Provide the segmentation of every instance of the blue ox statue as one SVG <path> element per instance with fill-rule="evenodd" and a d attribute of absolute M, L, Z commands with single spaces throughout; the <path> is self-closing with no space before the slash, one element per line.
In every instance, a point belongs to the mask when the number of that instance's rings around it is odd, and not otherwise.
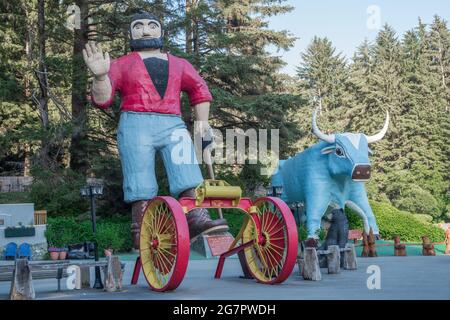
<path fill-rule="evenodd" d="M 387 113 L 385 123 L 382 130 L 374 136 L 369 136 L 359 133 L 325 134 L 317 127 L 316 116 L 318 109 L 313 112 L 312 123 L 312 131 L 321 141 L 294 156 L 286 160 L 281 160 L 277 171 L 272 178 L 272 186 L 283 186 L 283 191 L 281 198 L 288 203 L 302 202 L 306 211 L 306 222 L 309 239 L 318 239 L 317 233 L 320 228 L 322 216 L 327 212 L 328 207 L 343 208 L 347 205 L 358 213 L 363 220 L 365 231 L 368 235 L 371 227 L 375 236 L 379 234 L 377 223 L 367 197 L 364 182 L 370 178 L 371 168 L 368 155 L 371 153 L 368 144 L 381 140 L 387 131 L 389 123 L 389 113 Z"/>

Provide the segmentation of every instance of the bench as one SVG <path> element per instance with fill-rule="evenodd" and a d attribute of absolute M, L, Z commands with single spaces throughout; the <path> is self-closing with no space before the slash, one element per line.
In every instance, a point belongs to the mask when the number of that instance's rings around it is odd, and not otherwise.
<path fill-rule="evenodd" d="M 322 279 L 320 269 L 321 267 L 328 268 L 328 274 L 335 274 L 339 273 L 341 267 L 346 270 L 357 270 L 357 264 L 355 246 L 352 244 L 346 244 L 346 248 L 340 248 L 336 245 L 329 245 L 327 250 L 318 250 L 314 247 L 305 247 L 302 255 L 297 261 L 299 266 L 300 274 L 305 280 L 309 280 L 318 281 Z M 322 265 L 319 261 L 323 261 Z"/>
<path fill-rule="evenodd" d="M 10 300 L 16 300 L 35 299 L 35 294 L 32 280 L 56 278 L 58 282 L 58 291 L 61 290 L 60 280 L 71 276 L 67 272 L 68 266 L 78 266 L 80 270 L 79 288 L 90 288 L 90 267 L 101 267 L 104 272 L 105 291 L 120 291 L 122 286 L 122 276 L 124 267 L 120 262 L 118 257 L 108 257 L 107 260 L 99 261 L 73 261 L 51 262 L 30 262 L 26 259 L 17 259 L 14 264 L 0 265 L 0 281 L 11 281 Z"/>

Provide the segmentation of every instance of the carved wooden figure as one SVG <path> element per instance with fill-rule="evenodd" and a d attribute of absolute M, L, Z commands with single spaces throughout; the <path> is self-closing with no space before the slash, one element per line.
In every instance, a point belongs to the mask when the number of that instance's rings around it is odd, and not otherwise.
<path fill-rule="evenodd" d="M 397 256 L 407 256 L 406 247 L 406 245 L 400 243 L 400 238 L 399 236 L 395 236 L 394 239 L 394 255 Z"/>
<path fill-rule="evenodd" d="M 428 236 L 422 236 L 423 244 L 423 248 L 422 252 L 424 256 L 435 256 L 436 254 L 434 249 L 434 245 L 431 242 Z"/>

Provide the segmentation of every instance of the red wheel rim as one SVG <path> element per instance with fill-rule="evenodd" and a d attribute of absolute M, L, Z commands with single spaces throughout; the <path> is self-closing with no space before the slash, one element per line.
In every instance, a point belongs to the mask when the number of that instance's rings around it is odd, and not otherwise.
<path fill-rule="evenodd" d="M 264 197 L 259 199 L 253 204 L 257 208 L 257 212 L 251 215 L 252 218 L 244 232 L 243 237 L 243 242 L 254 240 L 254 245 L 245 249 L 245 256 L 248 268 L 254 278 L 261 283 L 272 284 L 280 283 L 287 279 L 295 266 L 298 247 L 298 235 L 295 220 L 290 209 L 281 199 L 273 197 Z"/>
<path fill-rule="evenodd" d="M 182 281 L 186 272 L 189 259 L 190 244 L 188 227 L 185 215 L 181 206 L 176 200 L 170 197 L 162 196 L 153 199 L 149 202 L 143 216 L 141 228 L 140 245 L 140 254 L 142 262 L 142 267 L 145 278 L 152 290 L 159 291 L 166 291 L 176 289 Z"/>

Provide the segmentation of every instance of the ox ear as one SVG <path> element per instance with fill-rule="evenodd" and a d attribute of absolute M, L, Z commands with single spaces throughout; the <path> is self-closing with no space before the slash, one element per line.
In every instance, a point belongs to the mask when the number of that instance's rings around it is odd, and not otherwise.
<path fill-rule="evenodd" d="M 335 149 L 337 147 L 333 146 L 329 146 L 327 147 L 326 147 L 321 150 L 321 154 L 327 154 L 332 153 Z"/>
<path fill-rule="evenodd" d="M 373 155 L 373 152 L 369 147 L 368 150 L 369 155 Z"/>

